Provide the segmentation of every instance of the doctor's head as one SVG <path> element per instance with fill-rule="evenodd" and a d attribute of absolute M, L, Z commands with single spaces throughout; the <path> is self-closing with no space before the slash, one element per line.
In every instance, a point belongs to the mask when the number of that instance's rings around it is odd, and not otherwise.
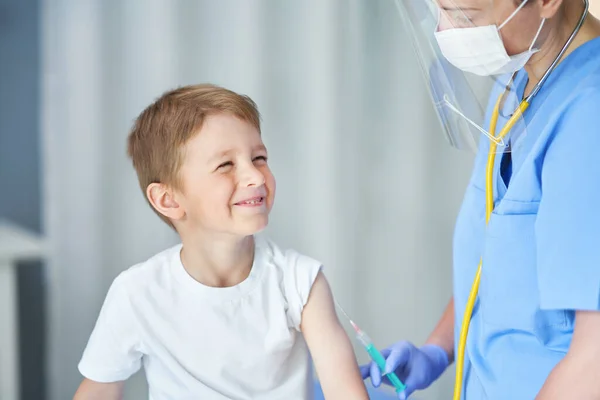
<path fill-rule="evenodd" d="M 489 75 L 510 72 L 521 68 L 531 60 L 539 59 L 549 53 L 556 54 L 564 44 L 575 27 L 584 8 L 585 0 L 433 0 L 437 7 L 438 19 L 435 35 L 442 52 L 451 63 L 462 69 L 465 63 L 473 62 L 458 59 L 472 58 L 488 58 L 482 62 L 491 63 L 490 59 L 505 58 L 508 65 L 490 68 Z M 487 71 L 474 71 L 483 76 Z M 513 58 L 509 64 L 506 56 Z"/>

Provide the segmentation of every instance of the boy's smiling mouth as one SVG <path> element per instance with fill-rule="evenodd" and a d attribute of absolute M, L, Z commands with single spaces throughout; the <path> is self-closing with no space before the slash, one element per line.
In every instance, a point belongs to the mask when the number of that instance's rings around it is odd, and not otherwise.
<path fill-rule="evenodd" d="M 233 205 L 247 207 L 251 207 L 262 206 L 264 203 L 265 197 L 261 196 L 257 196 L 255 197 L 249 198 L 236 203 Z"/>

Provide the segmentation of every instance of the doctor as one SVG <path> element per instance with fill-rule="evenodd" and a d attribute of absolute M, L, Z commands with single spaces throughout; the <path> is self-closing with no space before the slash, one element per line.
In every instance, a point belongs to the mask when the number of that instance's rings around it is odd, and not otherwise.
<path fill-rule="evenodd" d="M 387 371 L 395 371 L 407 386 L 400 399 L 433 383 L 453 361 L 458 369 L 453 399 L 479 400 L 484 399 L 538 400 L 559 399 L 600 399 L 600 22 L 588 13 L 588 0 L 396 0 L 403 20 L 413 39 L 443 128 L 453 146 L 476 149 L 475 165 L 456 224 L 454 240 L 454 295 L 426 343 L 419 347 L 401 340 L 384 350 Z M 375 387 L 388 381 L 375 364 L 361 366 L 364 379 L 370 378 Z"/>

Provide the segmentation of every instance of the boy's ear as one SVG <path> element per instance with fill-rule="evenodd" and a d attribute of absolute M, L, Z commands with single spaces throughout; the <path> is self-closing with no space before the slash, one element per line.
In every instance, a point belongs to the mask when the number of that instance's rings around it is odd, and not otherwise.
<path fill-rule="evenodd" d="M 152 183 L 147 187 L 146 194 L 148 199 L 151 204 L 158 212 L 172 220 L 179 220 L 185 215 L 185 211 L 181 205 L 176 201 L 174 191 L 165 185 L 160 183 Z"/>

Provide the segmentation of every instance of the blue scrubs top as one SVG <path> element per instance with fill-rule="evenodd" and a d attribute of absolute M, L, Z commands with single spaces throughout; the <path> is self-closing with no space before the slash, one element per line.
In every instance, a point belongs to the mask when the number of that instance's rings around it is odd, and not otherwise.
<path fill-rule="evenodd" d="M 506 160 L 501 172 L 502 154 L 497 154 L 494 176 L 495 209 L 486 228 L 485 223 L 485 174 L 489 141 L 483 139 L 457 221 L 454 239 L 454 285 L 456 346 L 468 295 L 481 257 L 483 261 L 479 293 L 472 316 L 466 348 L 463 400 L 494 399 L 530 400 L 535 398 L 551 371 L 567 352 L 573 333 L 575 310 L 600 310 L 600 37 L 579 47 L 560 63 L 532 102 L 525 114 L 526 132 L 514 143 L 509 164 Z M 527 79 L 525 71 L 519 71 L 515 81 L 517 91 L 523 92 Z M 492 95 L 487 118 L 500 92 L 499 88 Z M 507 120 L 499 117 L 497 134 Z"/>

